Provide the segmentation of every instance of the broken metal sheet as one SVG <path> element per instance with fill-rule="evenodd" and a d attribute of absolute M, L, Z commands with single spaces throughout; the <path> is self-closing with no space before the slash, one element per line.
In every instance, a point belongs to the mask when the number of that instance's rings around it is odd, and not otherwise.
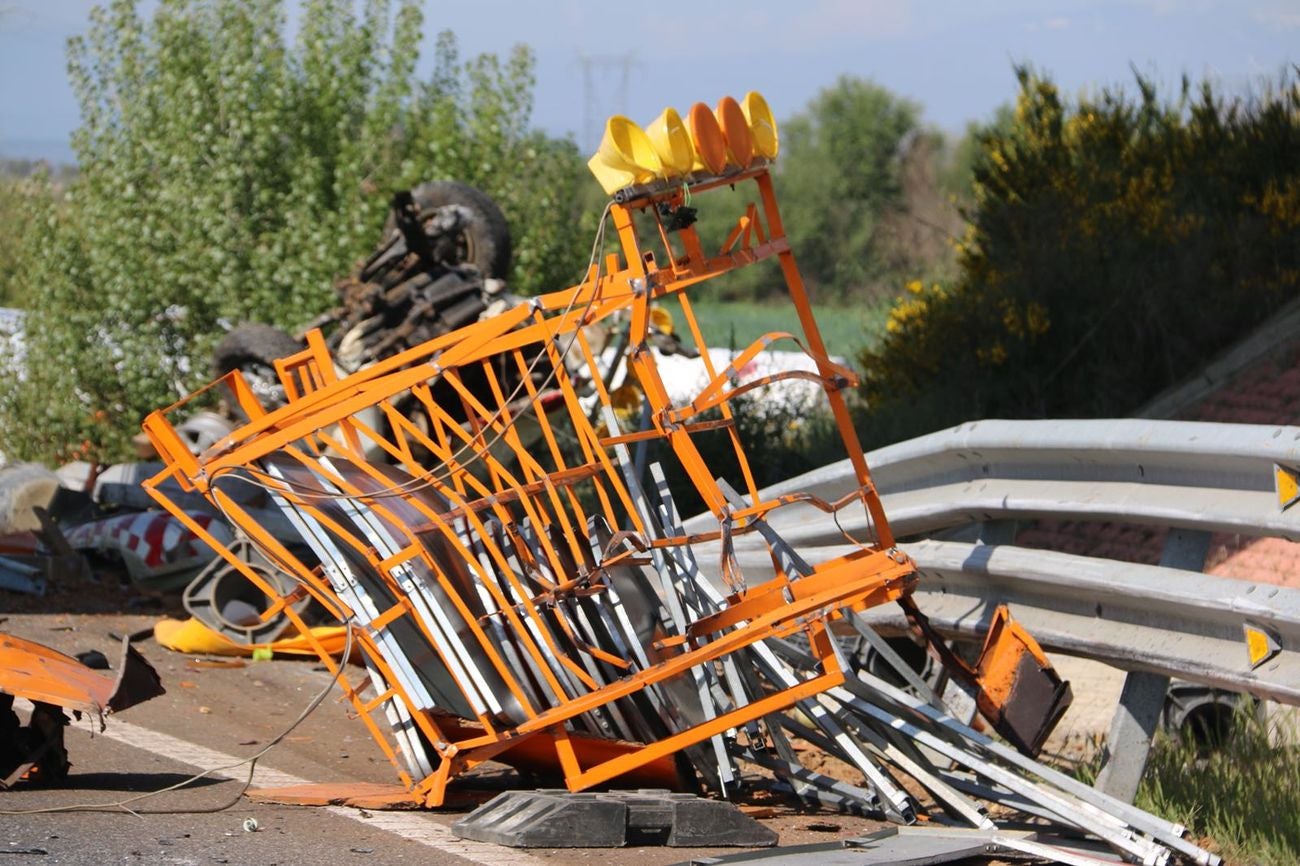
<path fill-rule="evenodd" d="M 451 825 L 452 833 L 461 838 L 519 848 L 609 848 L 630 845 L 664 845 L 670 847 L 767 847 L 777 844 L 777 833 L 741 812 L 734 804 L 663 790 L 643 789 L 602 793 L 573 793 L 553 790 L 511 791 L 502 793 Z"/>
<path fill-rule="evenodd" d="M 42 597 L 46 591 L 46 583 L 40 568 L 10 557 L 0 556 L 0 590 L 23 593 Z"/>
<path fill-rule="evenodd" d="M 10 635 L 0 633 L 0 790 L 8 789 L 20 781 L 42 784 L 58 783 L 67 775 L 70 764 L 63 742 L 63 730 L 68 722 L 63 710 L 89 714 L 98 719 L 102 730 L 106 714 L 124 709 L 164 693 L 157 672 L 131 646 L 128 638 L 122 641 L 123 651 L 116 678 L 99 674 L 82 663 L 45 646 Z M 16 698 L 33 704 L 27 725 L 21 725 L 13 708 Z"/>
<path fill-rule="evenodd" d="M 888 828 L 866 836 L 845 839 L 839 842 L 777 848 L 769 851 L 694 858 L 676 866 L 740 866 L 745 863 L 763 866 L 939 866 L 946 863 L 965 862 L 972 858 L 1024 859 L 1006 842 L 1035 839 L 1037 834 L 1030 832 L 968 830 L 938 827 Z"/>
<path fill-rule="evenodd" d="M 157 671 L 124 639 L 122 653 L 116 677 L 109 677 L 94 671 L 78 661 L 43 645 L 6 634 L 0 634 L 0 691 L 38 703 L 50 704 L 78 712 L 88 713 L 102 720 L 106 714 L 122 710 L 165 693 Z"/>
<path fill-rule="evenodd" d="M 1055 841 L 1050 844 L 1028 838 L 1013 838 L 1004 833 L 996 836 L 993 841 L 1000 846 L 1020 852 L 1036 858 L 1041 858 L 1068 866 L 1106 866 L 1124 862 L 1106 852 L 1093 849 L 1082 849 L 1068 844 Z"/>
<path fill-rule="evenodd" d="M 994 612 L 983 649 L 976 663 L 976 701 L 981 713 L 1002 736 L 1026 754 L 1035 755 L 1068 708 L 1072 698 L 1070 687 L 1056 672 L 1037 643 L 1021 625 L 1012 619 L 1006 605 L 999 605 Z"/>

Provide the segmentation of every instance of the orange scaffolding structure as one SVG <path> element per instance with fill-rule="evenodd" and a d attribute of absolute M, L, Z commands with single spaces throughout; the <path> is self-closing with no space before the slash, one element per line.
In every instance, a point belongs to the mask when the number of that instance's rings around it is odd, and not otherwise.
<path fill-rule="evenodd" d="M 353 629 L 366 661 L 364 674 L 341 671 L 341 687 L 412 793 L 429 807 L 442 804 L 451 778 L 506 753 L 557 766 L 574 792 L 630 774 L 662 779 L 690 772 L 673 757 L 683 752 L 707 784 L 725 791 L 736 781 L 728 739 L 764 736 L 763 718 L 843 682 L 846 672 L 828 628 L 845 613 L 904 598 L 916 580 L 914 565 L 896 548 L 844 400 L 855 374 L 828 357 L 782 223 L 766 159 L 725 174 L 623 189 L 604 214 L 616 229 L 619 252 L 594 261 L 578 286 L 547 294 L 340 379 L 319 332 L 309 335 L 307 349 L 277 363 L 289 404 L 268 414 L 237 372 L 222 378 L 248 423 L 195 457 L 172 427 L 192 398 L 150 415 L 143 426 L 167 466 L 147 484 L 154 498 L 274 599 L 263 616 L 287 615 L 311 639 L 294 605 L 308 594 Z M 856 474 L 856 490 L 821 509 L 865 508 L 873 534 L 845 556 L 810 567 L 768 531 L 776 578 L 749 587 L 730 553 L 732 538 L 765 529 L 766 515 L 805 496 L 761 497 L 735 423 L 732 401 L 748 391 L 791 377 L 819 385 Z M 690 303 L 693 286 L 772 257 L 778 260 L 801 334 L 769 333 L 717 368 Z M 298 583 L 283 597 L 168 498 L 161 485 L 169 479 L 204 495 Z M 671 400 L 651 345 L 658 303 L 675 298 L 709 380 L 689 402 Z M 718 522 L 712 531 L 686 535 L 661 470 L 639 471 L 630 451 L 650 441 L 663 443 Z M 720 186 L 755 190 L 726 237 L 707 251 L 689 206 Z M 230 490 L 252 484 L 293 523 L 305 543 L 292 549 L 263 529 Z M 743 381 L 742 368 L 778 340 L 795 340 L 816 367 Z M 803 634 L 817 665 L 810 671 L 775 670 L 765 640 Z M 738 493 L 718 478 L 697 445 L 706 436 L 727 437 L 739 467 Z M 708 540 L 721 546 L 716 582 L 703 576 L 692 547 Z M 626 329 L 625 358 L 599 344 L 600 328 Z M 320 646 L 321 661 L 336 673 L 341 664 Z M 623 412 L 629 385 L 641 411 Z"/>

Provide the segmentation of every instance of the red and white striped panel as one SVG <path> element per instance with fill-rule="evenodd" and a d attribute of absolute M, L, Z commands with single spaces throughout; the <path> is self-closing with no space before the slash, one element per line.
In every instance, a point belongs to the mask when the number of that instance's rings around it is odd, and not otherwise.
<path fill-rule="evenodd" d="M 64 533 L 72 547 L 82 550 L 130 552 L 152 569 L 196 558 L 210 559 L 216 553 L 192 531 L 170 513 L 151 511 L 114 516 L 73 527 Z M 198 512 L 187 512 L 187 516 L 225 545 L 233 538 L 227 524 L 209 514 Z"/>

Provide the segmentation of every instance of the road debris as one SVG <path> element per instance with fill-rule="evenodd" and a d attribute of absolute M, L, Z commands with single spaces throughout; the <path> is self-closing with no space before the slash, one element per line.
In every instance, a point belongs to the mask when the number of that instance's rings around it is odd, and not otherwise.
<path fill-rule="evenodd" d="M 555 791 L 506 791 L 452 825 L 452 832 L 461 838 L 519 848 L 605 848 L 659 844 L 671 847 L 769 847 L 777 843 L 777 834 L 731 804 L 663 790 L 644 790 L 574 795 Z"/>
<path fill-rule="evenodd" d="M 733 100 L 692 108 L 690 129 L 666 112 L 651 138 L 625 118 L 615 118 L 592 168 L 614 187 L 589 268 L 579 286 L 540 296 L 342 375 L 324 335 L 310 331 L 304 348 L 274 362 L 283 406 L 266 405 L 238 371 L 221 378 L 248 422 L 199 455 L 173 424 L 188 402 L 151 415 L 143 426 L 165 466 L 143 486 L 269 600 L 259 617 L 287 616 L 333 674 L 393 765 L 408 795 L 426 808 L 442 806 L 454 779 L 487 760 L 541 768 L 565 781 L 559 804 L 600 801 L 579 792 L 653 773 L 676 791 L 734 797 L 746 783 L 742 768 L 764 768 L 807 802 L 911 824 L 923 813 L 991 832 L 996 824 L 976 797 L 1013 805 L 1099 839 L 1129 861 L 1158 866 L 1176 851 L 1206 865 L 1218 858 L 1183 839 L 1183 830 L 1035 762 L 1034 754 L 1069 702 L 1069 692 L 1031 636 L 1001 611 L 975 665 L 956 658 L 912 599 L 917 566 L 898 548 L 850 419 L 845 393 L 856 376 L 828 356 L 784 232 L 769 169 L 776 136 L 760 97 L 745 100 L 751 117 Z M 853 476 L 832 502 L 801 491 L 764 498 L 757 489 L 732 413 L 737 398 L 789 379 L 815 383 L 837 425 Z M 769 333 L 717 367 L 690 305 L 691 290 L 701 282 L 765 259 L 778 260 L 801 333 Z M 872 632 L 860 614 L 891 602 L 901 605 L 918 640 L 972 693 L 983 719 L 1013 747 L 960 723 L 915 671 L 896 671 L 910 693 L 860 666 L 843 651 L 840 634 Z M 674 299 L 710 378 L 688 400 L 669 397 L 652 348 L 655 303 Z M 795 503 L 866 520 L 841 554 L 810 565 L 768 520 Z M 294 582 L 288 593 L 189 514 L 179 492 L 202 496 Z M 292 604 L 305 592 L 352 632 L 364 658 L 364 675 L 342 669 Z M 693 218 L 709 191 L 728 186 L 756 193 L 724 239 L 701 239 Z M 792 735 L 845 762 L 860 774 L 852 783 L 809 770 L 795 758 Z M 687 482 L 708 510 L 707 527 L 686 532 L 668 470 Z M 763 543 L 776 574 L 753 584 L 736 561 L 736 538 Z M 766 373 L 752 362 L 776 343 L 792 343 L 809 357 L 809 368 Z M 720 437 L 734 451 L 736 490 L 702 454 L 701 437 Z M 292 530 L 296 545 L 264 526 L 252 502 L 259 494 Z M 603 329 L 626 347 L 613 365 L 599 363 L 593 335 Z M 601 258 L 608 223 L 616 232 L 621 252 Z M 716 544 L 717 559 L 696 558 L 704 544 Z M 772 152 L 754 157 L 752 131 Z"/>
<path fill-rule="evenodd" d="M 106 716 L 160 695 L 165 691 L 155 670 L 127 641 L 122 641 L 122 653 L 115 677 L 106 676 L 67 656 L 45 646 L 12 635 L 0 634 L 0 791 L 24 780 L 42 784 L 56 784 L 66 777 L 70 765 L 63 743 L 63 729 L 69 722 L 63 710 L 71 710 L 78 719 L 84 712 L 97 720 L 102 731 Z M 13 706 L 16 697 L 32 702 L 33 708 L 27 725 L 21 725 Z"/>

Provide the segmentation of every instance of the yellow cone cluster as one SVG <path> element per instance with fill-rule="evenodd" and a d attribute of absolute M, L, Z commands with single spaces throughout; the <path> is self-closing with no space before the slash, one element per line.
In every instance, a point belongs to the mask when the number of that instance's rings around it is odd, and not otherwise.
<path fill-rule="evenodd" d="M 688 112 L 685 120 L 669 106 L 644 129 L 625 116 L 615 115 L 608 119 L 600 147 L 587 164 L 608 195 L 629 186 L 701 172 L 720 174 L 730 168 L 746 168 L 757 158 L 773 159 L 779 150 L 777 126 L 767 102 L 759 93 L 751 91 L 740 102 L 729 96 L 721 99 L 713 109 L 702 103 L 695 103 Z"/>

